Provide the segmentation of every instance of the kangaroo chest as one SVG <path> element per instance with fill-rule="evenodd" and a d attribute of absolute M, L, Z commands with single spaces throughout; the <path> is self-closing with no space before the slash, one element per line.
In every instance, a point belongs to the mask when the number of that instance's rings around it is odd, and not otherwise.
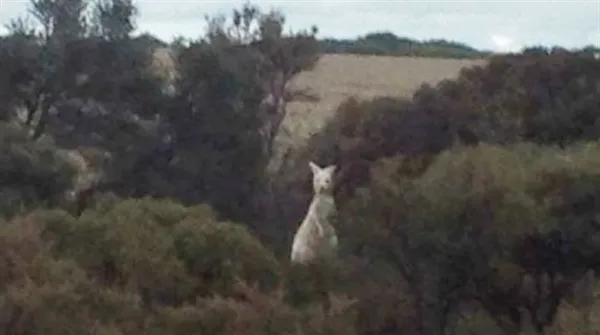
<path fill-rule="evenodd" d="M 313 200 L 311 207 L 313 207 L 311 212 L 319 219 L 323 220 L 327 220 L 336 214 L 336 208 L 334 199 L 330 196 L 316 196 Z"/>

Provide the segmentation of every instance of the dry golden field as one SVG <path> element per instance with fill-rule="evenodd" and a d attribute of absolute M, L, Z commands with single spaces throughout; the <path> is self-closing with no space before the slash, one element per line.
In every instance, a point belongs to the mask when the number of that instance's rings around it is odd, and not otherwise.
<path fill-rule="evenodd" d="M 314 70 L 299 74 L 290 85 L 291 90 L 305 90 L 311 95 L 317 97 L 316 101 L 299 101 L 291 102 L 288 107 L 288 116 L 284 122 L 282 131 L 278 141 L 279 154 L 296 144 L 300 144 L 321 127 L 333 113 L 342 101 L 353 96 L 360 99 L 368 99 L 380 96 L 408 96 L 424 82 L 435 83 L 447 78 L 451 78 L 457 76 L 461 68 L 484 64 L 485 60 L 465 60 L 430 58 L 353 55 L 346 54 L 341 55 L 327 54 L 321 58 Z"/>
<path fill-rule="evenodd" d="M 340 103 L 347 98 L 353 96 L 362 99 L 368 99 L 380 96 L 408 96 L 420 85 L 425 82 L 434 83 L 447 78 L 455 77 L 463 67 L 483 64 L 485 60 L 463 60 L 381 56 L 345 55 L 327 54 L 322 57 L 313 71 L 302 73 L 295 78 L 291 84 L 291 89 L 307 90 L 318 98 L 316 102 L 304 101 L 292 102 L 289 106 L 289 116 L 286 126 L 294 129 L 293 133 L 301 137 L 309 135 L 312 129 L 319 126 L 326 118 L 330 116 Z"/>

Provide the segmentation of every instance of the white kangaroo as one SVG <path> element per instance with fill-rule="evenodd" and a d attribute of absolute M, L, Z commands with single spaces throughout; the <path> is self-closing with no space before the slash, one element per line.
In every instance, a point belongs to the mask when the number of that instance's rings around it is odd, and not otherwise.
<path fill-rule="evenodd" d="M 338 242 L 338 238 L 332 222 L 337 219 L 337 212 L 334 198 L 332 194 L 333 186 L 333 175 L 337 166 L 333 165 L 322 168 L 311 161 L 309 165 L 313 175 L 313 185 L 314 195 L 305 218 L 295 234 L 292 246 L 291 255 L 291 262 L 305 264 L 321 259 L 331 259 L 336 253 Z"/>

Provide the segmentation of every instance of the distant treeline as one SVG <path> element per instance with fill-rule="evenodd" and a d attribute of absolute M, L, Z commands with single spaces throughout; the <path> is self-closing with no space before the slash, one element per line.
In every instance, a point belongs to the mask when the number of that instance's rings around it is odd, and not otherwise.
<path fill-rule="evenodd" d="M 458 42 L 441 39 L 433 39 L 424 41 L 420 41 L 404 37 L 399 37 L 392 33 L 388 32 L 375 32 L 353 39 L 342 39 L 326 38 L 317 40 L 319 50 L 323 53 L 346 54 L 377 55 L 404 56 L 416 56 L 425 57 L 469 59 L 486 57 L 492 55 L 491 51 L 478 50 L 466 44 Z M 145 40 L 153 46 L 163 47 L 169 44 L 147 33 L 137 37 Z M 179 44 L 190 40 L 183 38 L 178 38 L 170 44 L 177 49 Z"/>
<path fill-rule="evenodd" d="M 323 53 L 371 55 L 404 56 L 462 59 L 472 59 L 485 58 L 497 54 L 490 50 L 483 50 L 477 49 L 464 43 L 442 39 L 418 40 L 405 37 L 400 37 L 390 32 L 373 32 L 354 39 L 344 39 L 326 38 L 317 40 L 319 50 Z M 569 50 L 559 46 L 547 46 L 533 45 L 525 47 L 521 51 L 527 54 L 548 54 L 568 52 L 600 53 L 600 47 L 589 45 L 584 47 Z M 169 44 L 147 33 L 136 38 L 142 43 L 146 43 L 152 47 L 165 47 Z M 185 42 L 186 38 L 179 38 L 172 42 L 171 46 L 177 49 L 181 43 Z"/>
<path fill-rule="evenodd" d="M 374 32 L 355 39 L 323 39 L 319 41 L 322 52 L 327 53 L 346 53 L 372 55 L 416 56 L 427 57 L 452 58 L 479 58 L 489 56 L 491 52 L 476 49 L 463 43 L 439 39 L 420 41 L 404 37 L 399 37 L 392 33 L 388 32 Z"/>
<path fill-rule="evenodd" d="M 491 51 L 487 50 L 480 50 L 463 43 L 441 39 L 433 39 L 421 41 L 404 37 L 399 37 L 392 33 L 388 32 L 374 32 L 355 39 L 333 39 L 329 38 L 319 40 L 320 49 L 324 53 L 356 54 L 369 55 L 411 56 L 424 57 L 470 59 L 487 57 L 495 54 Z M 549 54 L 569 51 L 563 47 L 555 46 L 548 47 L 544 46 L 530 46 L 521 51 L 525 53 Z M 589 53 L 596 53 L 600 52 L 600 48 L 590 45 L 583 48 L 570 51 L 579 51 Z"/>

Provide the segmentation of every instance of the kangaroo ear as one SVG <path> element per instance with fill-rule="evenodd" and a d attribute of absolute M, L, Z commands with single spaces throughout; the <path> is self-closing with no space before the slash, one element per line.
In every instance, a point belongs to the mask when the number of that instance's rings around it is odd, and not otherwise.
<path fill-rule="evenodd" d="M 309 166 L 313 174 L 315 174 L 321 170 L 321 168 L 313 162 L 311 161 L 309 161 Z"/>
<path fill-rule="evenodd" d="M 335 172 L 337 168 L 337 166 L 335 165 L 329 165 L 331 166 L 327 166 L 324 170 L 325 170 L 331 175 L 333 175 Z"/>

